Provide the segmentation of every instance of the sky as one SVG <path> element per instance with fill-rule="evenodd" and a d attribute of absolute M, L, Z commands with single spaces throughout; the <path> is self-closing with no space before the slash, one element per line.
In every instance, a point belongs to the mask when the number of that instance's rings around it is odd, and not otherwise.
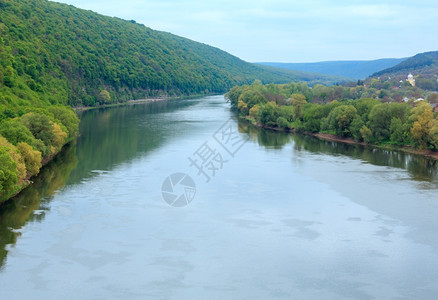
<path fill-rule="evenodd" d="M 389 0 L 255 0 L 95 0 L 58 0 L 58 1 L 94 11 L 104 15 L 117 17 L 128 20 L 134 20 L 153 29 L 169 32 L 181 36 L 219 48 L 249 62 L 310 62 L 340 60 L 367 60 L 383 58 L 399 58 L 412 56 L 418 53 L 438 50 L 438 0 L 430 0 L 395 1 Z"/>

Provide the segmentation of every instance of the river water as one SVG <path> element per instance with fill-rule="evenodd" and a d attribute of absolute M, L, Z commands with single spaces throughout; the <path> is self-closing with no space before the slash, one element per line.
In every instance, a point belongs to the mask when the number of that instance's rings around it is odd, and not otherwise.
<path fill-rule="evenodd" d="M 51 163 L 43 169 L 33 185 L 2 207 L 0 213 L 0 298 L 5 299 L 113 299 L 276 299 L 436 299 L 438 295 L 438 162 L 419 156 L 322 141 L 311 137 L 261 130 L 237 119 L 222 96 L 85 111 L 81 116 L 81 135 L 75 145 L 70 145 Z M 173 203 L 172 193 L 187 202 Z M 180 178 L 193 179 L 187 183 L 179 182 Z M 169 193 L 169 181 L 174 188 Z"/>

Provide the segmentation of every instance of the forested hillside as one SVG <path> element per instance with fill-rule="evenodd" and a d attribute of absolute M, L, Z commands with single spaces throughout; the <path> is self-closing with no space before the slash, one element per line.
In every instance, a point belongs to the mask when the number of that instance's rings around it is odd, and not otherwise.
<path fill-rule="evenodd" d="M 429 76 L 436 77 L 438 74 L 438 50 L 433 52 L 427 52 L 418 54 L 390 68 L 387 68 L 373 74 L 372 77 L 385 76 L 385 75 L 394 77 L 398 75 L 402 75 L 404 76 L 409 73 L 416 75 L 421 74 L 424 76 Z"/>
<path fill-rule="evenodd" d="M 411 85 L 421 90 L 432 92 L 431 96 L 434 98 L 434 102 L 436 102 L 438 98 L 438 94 L 436 93 L 438 90 L 438 51 L 430 52 L 420 53 L 400 63 L 395 66 L 381 71 L 374 74 L 364 82 L 368 85 L 374 83 L 378 80 L 381 84 L 395 88 L 407 85 Z"/>
<path fill-rule="evenodd" d="M 224 92 L 234 85 L 252 82 L 256 79 L 266 82 L 288 82 L 301 79 L 296 73 L 266 68 L 247 63 L 219 49 L 167 33 L 153 30 L 135 22 L 108 17 L 67 5 L 43 0 L 0 0 L 0 98 L 3 105 L 19 104 L 25 102 L 36 106 L 38 102 L 46 104 L 62 103 L 75 106 L 117 102 L 148 96 L 165 95 L 185 95 Z"/>

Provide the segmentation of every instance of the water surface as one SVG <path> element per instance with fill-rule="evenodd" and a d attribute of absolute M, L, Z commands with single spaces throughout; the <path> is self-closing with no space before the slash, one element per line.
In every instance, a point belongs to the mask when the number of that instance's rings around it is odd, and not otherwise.
<path fill-rule="evenodd" d="M 261 130 L 235 118 L 222 96 L 174 102 L 164 102 L 88 111 L 81 115 L 81 135 L 76 144 L 68 147 L 35 179 L 35 183 L 12 201 L 3 206 L 0 215 L 0 287 L 3 299 L 48 298 L 78 299 L 143 298 L 160 299 L 352 299 L 435 299 L 438 295 L 438 185 L 437 162 L 420 156 L 323 141 L 311 137 Z M 184 172 L 196 182 L 196 196 L 188 206 L 181 208 L 170 207 L 163 199 L 161 189 L 164 178 L 176 172 Z M 222 166 L 207 178 L 187 160 L 206 144 L 222 157 Z M 224 150 L 213 137 L 227 120 L 239 138 L 247 141 L 233 156 Z"/>

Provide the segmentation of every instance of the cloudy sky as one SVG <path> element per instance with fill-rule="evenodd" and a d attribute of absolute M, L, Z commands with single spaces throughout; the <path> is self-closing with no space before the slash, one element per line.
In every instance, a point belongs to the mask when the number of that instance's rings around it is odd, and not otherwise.
<path fill-rule="evenodd" d="M 438 50 L 438 0 L 428 0 L 397 1 L 389 0 L 213 0 L 57 0 L 62 2 L 110 16 L 115 16 L 129 20 L 133 19 L 153 29 L 169 32 L 217 47 L 250 62 L 311 62 L 331 60 L 363 60 L 393 57 L 397 58 L 411 56 L 421 52 Z"/>

